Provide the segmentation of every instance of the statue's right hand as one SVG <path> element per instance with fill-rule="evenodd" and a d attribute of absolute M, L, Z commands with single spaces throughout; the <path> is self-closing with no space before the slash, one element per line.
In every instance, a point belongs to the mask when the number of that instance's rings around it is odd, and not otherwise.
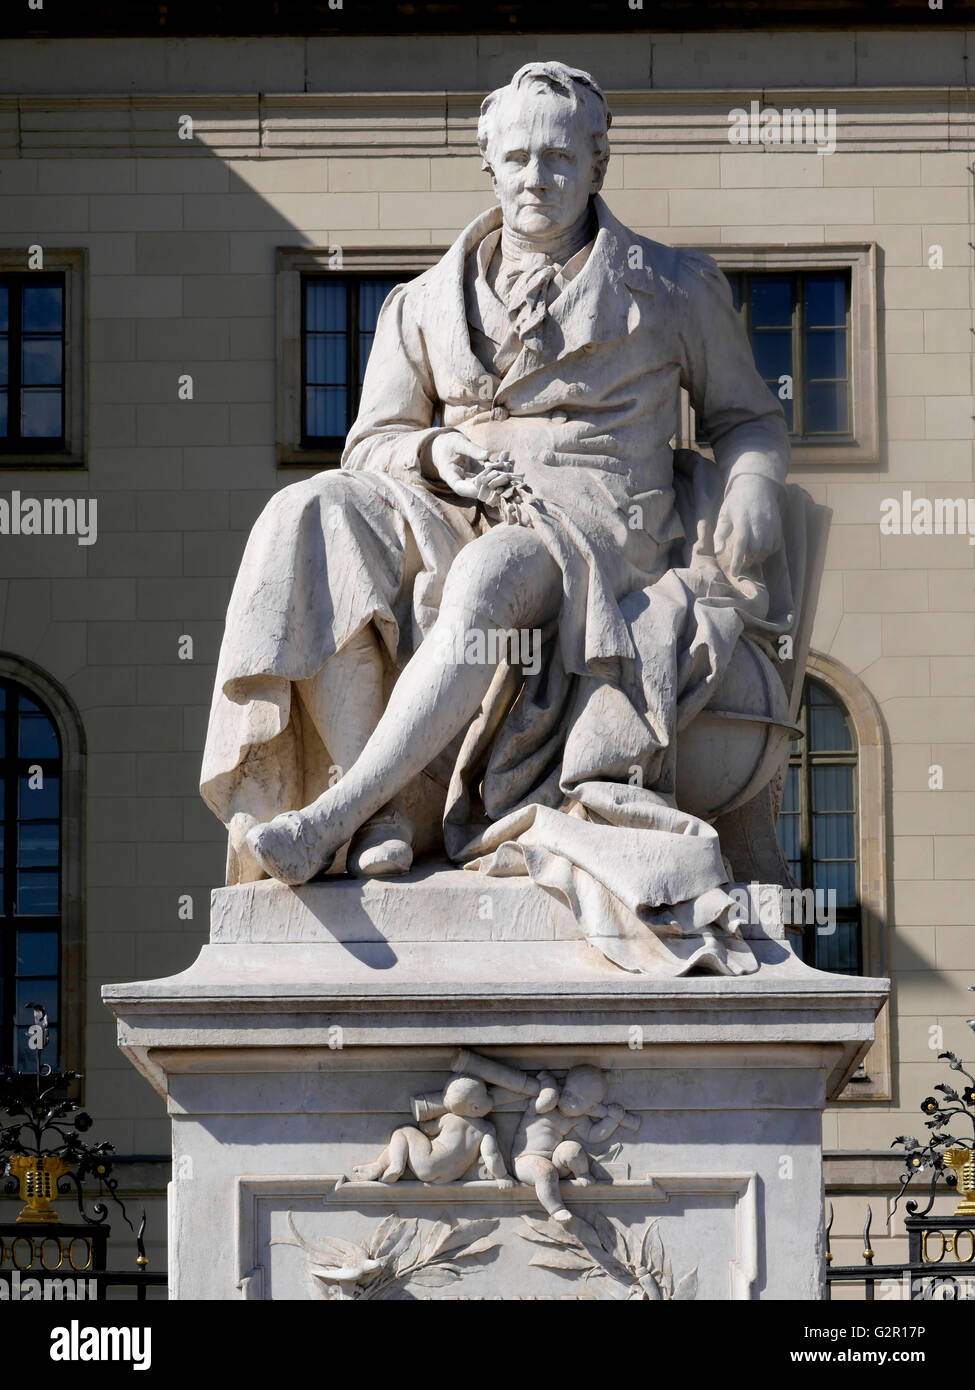
<path fill-rule="evenodd" d="M 471 442 L 460 431 L 449 431 L 434 438 L 430 451 L 430 459 L 436 474 L 459 496 L 480 501 L 490 501 L 493 494 L 501 499 L 522 481 L 522 476 L 512 472 L 510 464 L 490 466 L 491 456 L 488 450 Z"/>

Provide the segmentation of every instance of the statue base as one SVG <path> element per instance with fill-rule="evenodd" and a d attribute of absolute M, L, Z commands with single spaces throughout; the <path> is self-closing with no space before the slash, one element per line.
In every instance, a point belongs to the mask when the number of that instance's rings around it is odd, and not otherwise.
<path fill-rule="evenodd" d="M 119 1045 L 167 1101 L 173 1122 L 173 1179 L 170 1189 L 170 1296 L 180 1299 L 449 1298 L 819 1299 L 823 1294 L 822 1110 L 844 1085 L 871 1043 L 888 982 L 810 970 L 792 952 L 780 917 L 744 929 L 760 969 L 742 978 L 698 973 L 674 980 L 627 974 L 581 940 L 568 909 L 529 882 L 444 869 L 392 882 L 341 880 L 292 889 L 269 882 L 214 891 L 210 942 L 190 969 L 168 979 L 104 987 L 103 998 L 118 1019 Z M 472 1133 L 455 1106 L 423 1183 L 407 1165 L 399 1181 L 364 1180 L 352 1170 L 377 1159 L 396 1130 L 444 1113 L 444 1088 L 459 1073 L 492 1085 L 488 1122 L 509 1174 L 531 1094 L 550 1086 L 555 1104 L 528 1146 L 561 1174 L 562 1220 L 548 1216 L 531 1181 L 497 1181 L 485 1142 L 458 1180 L 443 1177 Z"/>

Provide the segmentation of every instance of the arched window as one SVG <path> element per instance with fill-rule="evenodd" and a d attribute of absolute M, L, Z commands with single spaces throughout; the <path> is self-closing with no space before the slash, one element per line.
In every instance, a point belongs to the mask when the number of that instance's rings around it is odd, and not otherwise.
<path fill-rule="evenodd" d="M 23 1027 L 31 1021 L 30 1004 L 39 1003 L 46 1009 L 51 1023 L 51 1043 L 43 1059 L 55 1065 L 59 1054 L 61 952 L 62 938 L 62 744 L 54 716 L 35 694 L 14 680 L 0 677 L 0 907 L 0 945 L 3 1027 L 0 1061 L 25 1069 L 34 1063 L 27 1051 Z"/>
<path fill-rule="evenodd" d="M 852 719 L 839 698 L 823 683 L 809 676 L 805 682 L 799 721 L 805 736 L 792 744 L 779 821 L 779 839 L 792 873 L 802 889 L 816 890 L 818 921 L 806 922 L 802 942 L 802 957 L 815 967 L 837 973 L 863 974 L 863 956 L 858 874 L 859 815 L 857 766 L 858 758 L 857 737 Z"/>
<path fill-rule="evenodd" d="M 45 1050 L 44 1061 L 65 1070 L 82 1071 L 85 987 L 85 740 L 82 720 L 70 696 L 47 672 L 27 659 L 0 650 L 0 1064 L 34 1069 L 35 1055 L 27 1052 L 24 1030 L 33 1017 L 28 1005 L 39 1002 L 49 1011 L 52 1044 Z"/>

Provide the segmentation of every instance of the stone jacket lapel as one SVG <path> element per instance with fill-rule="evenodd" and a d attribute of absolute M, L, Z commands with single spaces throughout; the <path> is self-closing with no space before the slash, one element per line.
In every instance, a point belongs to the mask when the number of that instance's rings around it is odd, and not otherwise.
<path fill-rule="evenodd" d="M 438 381 L 450 380 L 453 391 L 485 405 L 489 387 L 491 403 L 502 404 L 506 391 L 579 351 L 593 352 L 601 345 L 624 337 L 647 309 L 646 298 L 654 293 L 652 268 L 633 269 L 629 266 L 629 249 L 635 238 L 612 214 L 601 197 L 593 199 L 598 228 L 591 253 L 583 268 L 550 306 L 545 346 L 541 354 L 525 347 L 501 378 L 491 373 L 472 351 L 464 295 L 464 264 L 484 236 L 501 225 L 501 208 L 493 208 L 469 225 L 439 263 L 427 273 L 420 320 Z M 637 309 L 635 295 L 643 301 Z"/>

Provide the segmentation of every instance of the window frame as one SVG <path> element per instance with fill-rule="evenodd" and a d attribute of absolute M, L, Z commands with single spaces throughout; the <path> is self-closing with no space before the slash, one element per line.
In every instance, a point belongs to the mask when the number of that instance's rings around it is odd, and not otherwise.
<path fill-rule="evenodd" d="M 59 729 L 52 712 L 44 704 L 43 711 L 57 731 L 60 746 L 56 757 L 22 757 L 18 748 L 20 724 L 19 695 L 33 698 L 41 709 L 41 702 L 23 682 L 0 676 L 0 686 L 6 689 L 3 745 L 0 758 L 6 790 L 3 816 L 0 820 L 0 831 L 4 846 L 2 907 L 0 911 L 4 926 L 0 948 L 0 999 L 2 1003 L 2 1032 L 0 1036 L 0 1064 L 16 1066 L 16 1055 L 9 1053 L 13 1032 L 19 1022 L 30 1023 L 29 1019 L 18 1020 L 16 1016 L 17 985 L 23 977 L 17 969 L 18 940 L 21 931 L 56 931 L 58 939 L 58 956 L 56 968 L 57 996 L 56 1024 L 58 1033 L 58 1055 L 61 1050 L 61 999 L 63 994 L 60 957 L 63 892 L 62 835 L 58 835 L 58 907 L 54 913 L 19 914 L 15 911 L 19 888 L 18 829 L 20 822 L 20 782 L 28 767 L 42 764 L 44 775 L 53 775 L 55 763 L 58 782 L 58 829 L 62 824 L 63 756 Z M 14 998 L 6 999 L 8 988 L 12 988 Z"/>
<path fill-rule="evenodd" d="M 807 656 L 805 674 L 825 686 L 844 707 L 853 727 L 856 746 L 855 803 L 857 808 L 857 877 L 861 932 L 861 969 L 864 976 L 883 977 L 888 974 L 888 933 L 891 929 L 890 866 L 892 860 L 888 739 L 880 708 L 867 686 L 847 668 L 831 657 L 811 649 Z M 890 1022 L 891 1002 L 885 1002 L 876 1020 L 875 1037 L 862 1059 L 865 1078 L 850 1080 L 834 1103 L 890 1101 L 893 1097 Z"/>
<path fill-rule="evenodd" d="M 796 751 L 790 754 L 787 766 L 799 768 L 799 859 L 802 869 L 801 889 L 814 888 L 816 862 L 830 862 L 815 856 L 813 825 L 813 769 L 825 766 L 844 766 L 853 768 L 854 864 L 855 868 L 854 907 L 836 907 L 836 922 L 855 922 L 857 926 L 857 967 L 853 974 L 864 974 L 863 923 L 860 908 L 860 866 L 859 859 L 861 810 L 856 772 L 859 761 L 859 749 L 853 720 L 838 696 L 827 683 L 808 671 L 803 683 L 799 717 L 796 722 L 801 724 L 804 734 Z M 811 748 L 809 711 L 811 706 L 809 682 L 818 683 L 842 708 L 849 722 L 853 747 L 849 750 L 815 750 Z M 816 969 L 829 969 L 816 960 L 817 924 L 808 921 L 804 926 L 804 959 Z"/>
<path fill-rule="evenodd" d="M 49 248 L 43 248 L 43 269 L 32 271 L 27 267 L 28 249 L 0 249 L 0 277 L 16 276 L 23 279 L 36 276 L 40 282 L 54 276 L 64 276 L 64 337 L 62 415 L 63 441 L 56 444 L 18 440 L 12 446 L 0 445 L 0 470 L 85 468 L 87 463 L 88 382 L 87 319 L 87 253 L 85 249 Z"/>
<path fill-rule="evenodd" d="M 879 401 L 878 248 L 875 242 L 776 246 L 727 245 L 695 246 L 712 257 L 724 273 L 809 273 L 850 270 L 850 300 L 848 316 L 849 387 L 851 432 L 841 437 L 814 436 L 790 438 L 794 469 L 843 466 L 860 469 L 877 466 L 882 462 Z M 694 420 L 686 393 L 682 391 L 679 437 L 683 446 L 711 453 L 704 441 L 697 442 Z"/>
<path fill-rule="evenodd" d="M 397 248 L 353 248 L 332 246 L 327 248 L 277 248 L 278 406 L 276 453 L 279 468 L 316 468 L 339 465 L 343 445 L 322 446 L 308 443 L 303 433 L 303 389 L 305 360 L 304 311 L 304 282 L 307 277 L 333 275 L 339 278 L 386 277 L 412 278 L 437 263 L 446 249 L 430 246 Z M 350 335 L 347 359 L 350 366 L 355 359 L 354 389 L 358 391 L 358 335 L 353 349 Z"/>
<path fill-rule="evenodd" d="M 0 650 L 0 679 L 18 684 L 47 711 L 56 726 L 61 745 L 60 925 L 59 976 L 59 1066 L 62 1071 L 83 1072 L 84 1036 L 86 1009 L 85 893 L 85 742 L 82 720 L 72 701 L 47 673 L 28 660 Z M 71 1094 L 77 1099 L 83 1096 L 83 1082 L 72 1084 Z"/>

